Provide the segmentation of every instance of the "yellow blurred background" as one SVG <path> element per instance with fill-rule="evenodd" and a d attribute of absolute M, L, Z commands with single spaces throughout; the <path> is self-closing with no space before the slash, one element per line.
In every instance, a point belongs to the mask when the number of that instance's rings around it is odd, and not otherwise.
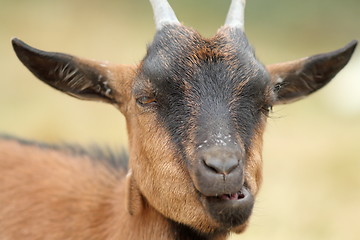
<path fill-rule="evenodd" d="M 360 240 L 360 51 L 357 50 L 350 64 L 326 87 L 311 97 L 290 105 L 276 107 L 269 121 L 264 141 L 264 183 L 256 204 L 250 227 L 243 235 L 233 235 L 231 239 L 272 240 L 295 240 L 300 239 L 315 240 Z M 114 147 L 125 146 L 127 141 L 124 119 L 116 109 L 101 103 L 79 101 L 52 89 L 34 78 L 17 59 L 12 50 L 10 39 L 16 36 L 31 45 L 44 50 L 64 52 L 84 57 L 120 63 L 138 63 L 146 52 L 146 47 L 151 41 L 155 31 L 150 4 L 145 0 L 64 0 L 60 1 L 40 0 L 0 0 L 0 125 L 0 133 L 7 133 L 24 138 L 57 143 L 65 141 L 86 144 L 97 143 Z M 246 32 L 260 59 L 266 64 L 295 59 L 340 48 L 353 39 L 360 39 L 360 0 L 305 0 L 301 1 L 277 0 L 248 0 L 246 12 Z M 223 24 L 230 0 L 169 0 L 183 24 L 194 27 L 206 36 L 210 36 Z"/>

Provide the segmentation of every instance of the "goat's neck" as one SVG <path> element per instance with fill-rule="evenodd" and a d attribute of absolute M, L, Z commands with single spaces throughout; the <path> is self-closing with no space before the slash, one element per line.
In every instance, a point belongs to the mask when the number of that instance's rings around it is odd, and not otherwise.
<path fill-rule="evenodd" d="M 140 213 L 134 215 L 130 215 L 127 210 L 124 198 L 125 194 L 125 182 L 123 182 L 116 191 L 112 205 L 112 213 L 107 224 L 107 228 L 111 230 L 109 235 L 109 239 L 126 239 L 130 240 L 135 239 L 146 239 L 169 240 L 191 240 L 195 239 L 200 240 L 225 240 L 228 236 L 225 234 L 219 235 L 203 236 L 195 231 L 188 227 L 174 222 L 166 218 L 146 202 L 144 207 Z"/>

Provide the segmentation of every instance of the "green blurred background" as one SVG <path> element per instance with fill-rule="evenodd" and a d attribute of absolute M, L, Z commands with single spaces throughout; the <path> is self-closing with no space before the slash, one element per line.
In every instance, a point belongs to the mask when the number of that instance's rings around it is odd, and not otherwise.
<path fill-rule="evenodd" d="M 294 104 L 275 107 L 265 135 L 264 164 L 264 183 L 256 205 L 249 229 L 243 235 L 233 235 L 231 239 L 256 240 L 338 239 L 355 240 L 360 239 L 360 53 L 359 49 L 346 69 L 334 79 L 332 83 L 313 96 Z M 126 145 L 127 140 L 124 119 L 113 107 L 100 103 L 80 101 L 58 92 L 35 79 L 16 58 L 11 48 L 10 39 L 15 36 L 34 46 L 44 50 L 65 52 L 84 57 L 121 63 L 138 63 L 146 52 L 146 45 L 150 43 L 155 32 L 150 5 L 146 0 L 64 0 L 60 1 L 40 0 L 0 0 L 0 71 L 2 75 L 0 82 L 0 132 L 48 142 L 77 142 L 85 144 L 98 143 L 115 147 Z M 260 59 L 266 64 L 290 60 L 337 49 L 354 39 L 360 39 L 360 0 L 305 0 L 301 1 L 287 0 L 248 0 L 246 12 L 246 32 Z M 182 22 L 197 29 L 205 36 L 210 36 L 223 24 L 230 0 L 171 0 L 171 4 Z"/>

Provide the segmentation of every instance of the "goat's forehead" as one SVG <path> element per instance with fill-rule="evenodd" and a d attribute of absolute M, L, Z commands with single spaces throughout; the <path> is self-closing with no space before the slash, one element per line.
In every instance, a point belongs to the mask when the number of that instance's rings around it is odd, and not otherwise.
<path fill-rule="evenodd" d="M 194 30 L 181 26 L 166 26 L 156 34 L 154 40 L 148 49 L 147 54 L 143 61 L 140 74 L 156 85 L 165 81 L 170 84 L 181 84 L 206 76 L 219 79 L 230 79 L 232 84 L 236 84 L 251 79 L 265 83 L 268 81 L 267 72 L 262 64 L 258 62 L 251 47 L 248 42 L 244 34 L 240 31 L 225 29 L 221 30 L 213 37 L 208 39 L 203 37 Z"/>

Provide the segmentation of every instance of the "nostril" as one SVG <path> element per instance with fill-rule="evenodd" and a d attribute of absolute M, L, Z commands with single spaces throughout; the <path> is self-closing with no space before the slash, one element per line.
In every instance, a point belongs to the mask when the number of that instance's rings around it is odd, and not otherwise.
<path fill-rule="evenodd" d="M 204 164 L 210 169 L 216 173 L 225 175 L 230 173 L 231 172 L 237 167 L 239 162 L 237 158 L 233 157 L 227 158 L 220 158 L 209 156 L 203 158 Z"/>
<path fill-rule="evenodd" d="M 209 165 L 205 159 L 204 158 L 203 162 L 206 167 L 216 173 L 218 173 L 218 169 L 217 169 L 213 166 L 210 164 Z"/>

